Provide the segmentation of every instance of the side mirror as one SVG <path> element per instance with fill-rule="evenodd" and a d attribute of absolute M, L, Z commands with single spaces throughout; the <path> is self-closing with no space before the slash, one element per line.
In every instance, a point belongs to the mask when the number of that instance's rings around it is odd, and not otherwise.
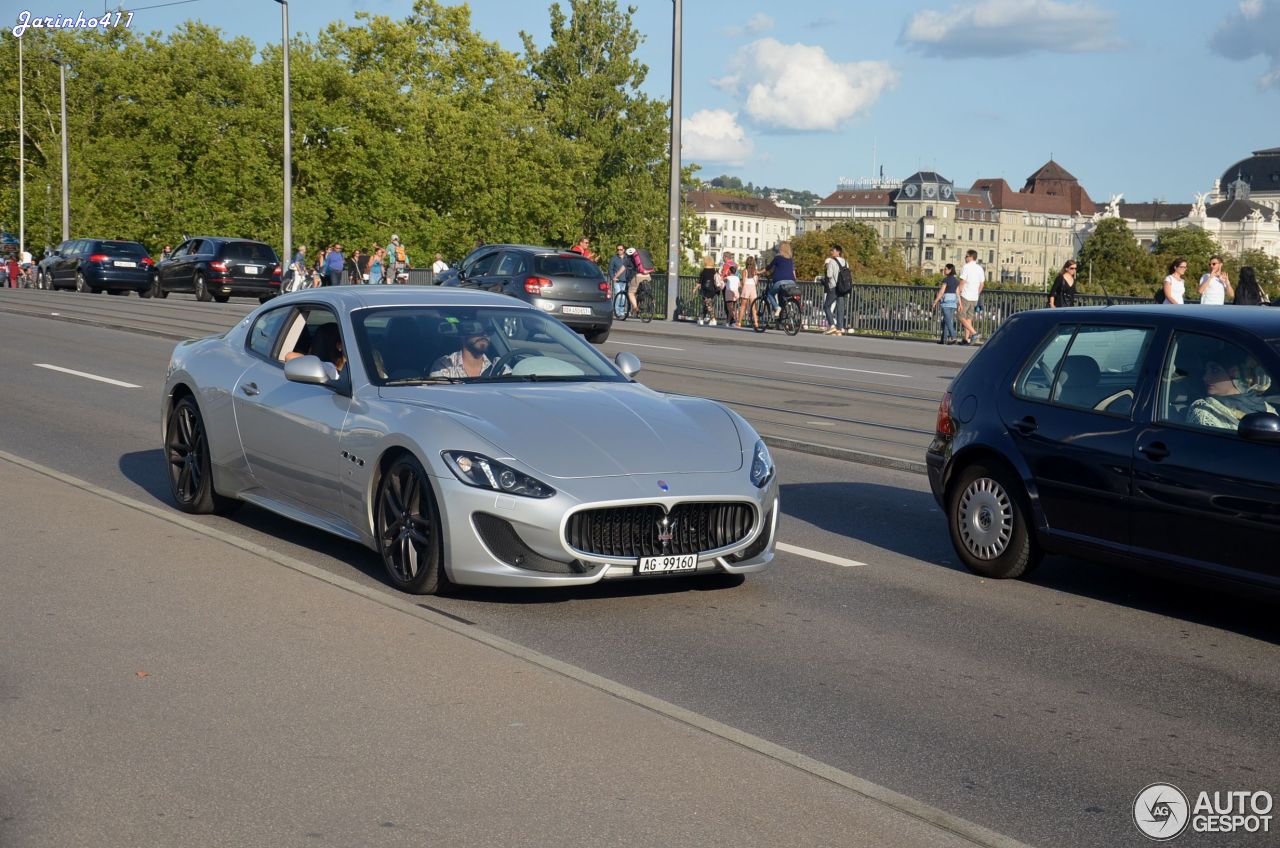
<path fill-rule="evenodd" d="M 1249 441 L 1274 444 L 1280 444 L 1280 415 L 1266 412 L 1259 412 L 1246 415 L 1242 418 L 1238 427 L 1238 433 L 1241 438 Z"/>
<path fill-rule="evenodd" d="M 619 370 L 627 377 L 631 378 L 641 371 L 642 365 L 638 357 L 631 353 L 623 351 L 617 354 L 614 361 Z"/>
<path fill-rule="evenodd" d="M 331 363 L 325 362 L 312 355 L 307 355 L 286 361 L 284 365 L 284 372 L 287 380 L 293 382 L 320 385 L 324 386 L 337 381 L 339 376 L 336 369 Z"/>

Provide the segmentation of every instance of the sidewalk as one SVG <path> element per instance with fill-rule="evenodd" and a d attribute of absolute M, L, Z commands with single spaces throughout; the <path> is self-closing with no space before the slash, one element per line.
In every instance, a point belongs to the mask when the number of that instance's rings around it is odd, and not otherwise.
<path fill-rule="evenodd" d="M 624 322 L 614 321 L 612 336 L 643 336 L 718 344 L 755 345 L 765 348 L 806 353 L 849 355 L 867 359 L 931 365 L 953 365 L 957 368 L 967 362 L 977 350 L 978 346 L 940 345 L 935 342 L 904 338 L 852 335 L 838 337 L 826 336 L 816 332 L 802 332 L 792 338 L 777 329 L 762 333 L 720 325 L 715 327 L 700 326 L 690 321 L 654 321 L 644 324 L 634 318 Z"/>
<path fill-rule="evenodd" d="M 0 458 L 0 725 L 5 767 L 0 772 L 0 845 L 47 846 L 231 845 L 666 846 L 910 846 L 1013 845 L 1011 841 L 784 750 L 593 676 L 418 607 L 416 598 L 372 590 L 238 540 L 179 515 Z"/>

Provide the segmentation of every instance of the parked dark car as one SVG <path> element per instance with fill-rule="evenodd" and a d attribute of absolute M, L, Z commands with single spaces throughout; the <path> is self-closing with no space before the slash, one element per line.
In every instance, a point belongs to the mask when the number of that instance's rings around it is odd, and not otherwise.
<path fill-rule="evenodd" d="M 99 239 L 74 239 L 63 242 L 37 263 L 36 284 L 38 288 L 50 289 L 73 288 L 80 292 L 124 294 L 134 290 L 144 297 L 150 297 L 155 264 L 142 244 L 134 241 Z"/>
<path fill-rule="evenodd" d="M 201 236 L 187 239 L 176 246 L 170 257 L 157 265 L 154 294 L 162 299 L 172 292 L 193 292 L 199 301 L 215 300 L 223 304 L 232 296 L 251 296 L 264 302 L 280 293 L 282 270 L 278 256 L 272 247 L 262 242 L 245 239 Z"/>
<path fill-rule="evenodd" d="M 480 247 L 470 253 L 458 267 L 456 276 L 443 276 L 441 285 L 463 287 L 503 293 L 529 303 L 558 319 L 597 345 L 608 339 L 613 319 L 610 289 L 601 270 L 593 261 L 573 252 L 545 247 L 494 244 Z"/>
<path fill-rule="evenodd" d="M 1280 587 L 1280 325 L 1280 311 L 1263 307 L 1152 306 L 1027 311 L 1010 317 L 954 379 L 939 408 L 935 437 L 926 454 L 930 486 L 947 516 L 952 542 L 962 562 L 975 573 L 996 578 L 1022 577 L 1048 552 L 1146 565 L 1160 570 L 1204 573 L 1253 586 Z"/>

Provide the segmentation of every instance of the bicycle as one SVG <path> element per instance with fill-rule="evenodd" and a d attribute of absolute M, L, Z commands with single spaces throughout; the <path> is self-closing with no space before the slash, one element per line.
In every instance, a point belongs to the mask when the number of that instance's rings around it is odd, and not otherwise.
<path fill-rule="evenodd" d="M 618 292 L 614 297 L 614 304 L 613 308 L 615 320 L 624 321 L 631 317 L 638 317 L 642 323 L 651 323 L 655 307 L 655 300 L 650 284 L 641 282 L 637 288 L 636 296 L 637 310 L 634 314 L 629 312 L 629 303 L 625 289 Z"/>
<path fill-rule="evenodd" d="M 802 325 L 800 304 L 801 295 L 798 285 L 784 285 L 778 288 L 776 295 L 779 300 L 779 308 L 776 315 L 774 309 L 767 296 L 759 297 L 755 304 L 755 332 L 762 333 L 771 325 L 791 336 L 797 335 Z"/>

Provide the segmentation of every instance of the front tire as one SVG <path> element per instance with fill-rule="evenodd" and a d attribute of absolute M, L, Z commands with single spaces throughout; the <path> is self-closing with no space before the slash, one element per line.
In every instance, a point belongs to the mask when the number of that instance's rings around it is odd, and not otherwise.
<path fill-rule="evenodd" d="M 188 395 L 178 401 L 171 411 L 166 424 L 165 448 L 171 495 L 179 509 L 190 514 L 228 514 L 240 506 L 239 501 L 221 496 L 214 492 L 207 435 L 196 401 Z"/>
<path fill-rule="evenodd" d="M 375 528 L 378 547 L 389 579 L 398 589 L 413 594 L 436 594 L 449 584 L 443 566 L 443 542 L 439 515 L 431 485 L 422 464 L 414 457 L 406 454 L 396 459 L 387 470 L 379 483 L 375 505 Z"/>
<path fill-rule="evenodd" d="M 1042 554 L 1031 533 L 1030 520 L 1031 512 L 1021 483 L 1002 469 L 989 469 L 979 464 L 963 469 L 951 491 L 948 503 L 948 521 L 951 539 L 958 556 L 968 569 L 982 576 L 997 579 L 1017 578 L 1027 575 L 1038 563 Z"/>
<path fill-rule="evenodd" d="M 611 331 L 611 327 L 607 327 L 603 329 L 589 331 L 584 334 L 586 339 L 591 343 L 597 345 L 605 343 L 608 339 Z"/>
<path fill-rule="evenodd" d="M 646 291 L 637 296 L 637 305 L 640 317 L 641 323 L 649 323 L 652 321 L 654 308 L 654 297 L 651 291 Z"/>
<path fill-rule="evenodd" d="M 157 299 L 167 299 L 168 293 L 161 285 L 160 280 L 157 278 L 153 280 L 151 290 L 151 296 Z"/>
<path fill-rule="evenodd" d="M 214 299 L 209 291 L 203 274 L 198 273 L 195 278 L 194 288 L 197 301 L 204 302 L 210 302 Z"/>

